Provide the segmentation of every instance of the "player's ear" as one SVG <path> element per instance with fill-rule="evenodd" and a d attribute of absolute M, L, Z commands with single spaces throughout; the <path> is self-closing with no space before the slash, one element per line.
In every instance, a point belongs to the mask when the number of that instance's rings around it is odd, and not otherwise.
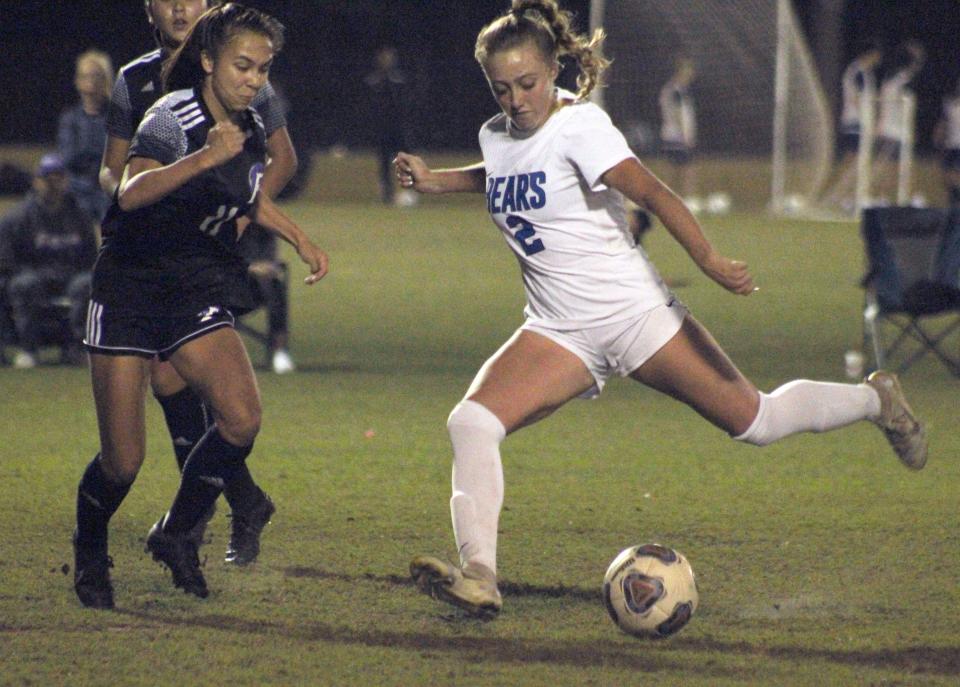
<path fill-rule="evenodd" d="M 214 61 L 212 57 L 207 50 L 203 50 L 200 55 L 201 59 L 201 64 L 204 71 L 208 75 L 213 73 L 214 69 Z"/>

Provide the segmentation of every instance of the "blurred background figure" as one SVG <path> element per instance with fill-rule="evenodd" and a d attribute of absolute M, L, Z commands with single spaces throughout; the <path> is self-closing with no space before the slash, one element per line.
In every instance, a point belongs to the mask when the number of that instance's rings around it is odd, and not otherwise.
<path fill-rule="evenodd" d="M 661 117 L 661 150 L 671 165 L 670 177 L 666 183 L 680 193 L 689 209 L 695 214 L 701 210 L 702 204 L 697 195 L 694 156 L 697 143 L 697 125 L 694 99 L 690 88 L 696 75 L 694 62 L 690 58 L 683 57 L 676 60 L 674 73 L 661 89 L 659 96 L 659 105 Z"/>
<path fill-rule="evenodd" d="M 256 307 L 265 306 L 267 316 L 267 343 L 272 371 L 279 375 L 293 372 L 296 368 L 288 349 L 288 288 L 287 267 L 285 263 L 278 259 L 276 237 L 255 223 L 251 223 L 243 233 L 239 240 L 238 247 L 241 254 L 248 263 L 248 274 L 253 293 L 252 300 Z"/>
<path fill-rule="evenodd" d="M 375 52 L 374 70 L 365 77 L 365 83 L 368 89 L 374 127 L 376 128 L 376 136 L 381 198 L 384 204 L 395 204 L 408 205 L 416 202 L 416 196 L 405 191 L 395 192 L 392 162 L 398 151 L 410 149 L 409 124 L 410 101 L 407 75 L 400 69 L 397 51 L 393 46 L 385 45 Z"/>
<path fill-rule="evenodd" d="M 943 103 L 941 117 L 934 130 L 934 142 L 943 153 L 942 164 L 944 185 L 948 196 L 948 203 L 951 208 L 960 208 L 960 79 L 958 79 L 953 91 L 945 96 Z"/>
<path fill-rule="evenodd" d="M 80 99 L 78 104 L 64 111 L 60 116 L 57 137 L 58 149 L 69 174 L 69 186 L 81 208 L 99 225 L 112 199 L 100 188 L 99 175 L 102 156 L 106 141 L 106 114 L 111 95 L 113 68 L 110 58 L 106 53 L 96 50 L 89 50 L 76 57 L 74 84 Z"/>
<path fill-rule="evenodd" d="M 0 220 L 0 279 L 15 329 L 3 337 L 20 348 L 13 360 L 14 367 L 29 368 L 35 367 L 37 350 L 51 338 L 63 345 L 64 356 L 73 363 L 77 361 L 89 294 L 91 269 L 96 255 L 96 237 L 92 220 L 80 207 L 68 187 L 66 168 L 59 155 L 50 153 L 42 157 L 33 181 L 33 188 L 24 200 Z"/>
<path fill-rule="evenodd" d="M 878 203 L 882 205 L 893 201 L 896 192 L 897 166 L 902 150 L 906 126 L 911 126 L 914 120 L 906 121 L 904 117 L 904 97 L 911 94 L 910 85 L 924 64 L 925 52 L 922 46 L 914 41 L 908 41 L 897 48 L 891 56 L 889 63 L 883 70 L 884 75 L 879 90 L 879 111 L 877 127 L 874 192 Z"/>
<path fill-rule="evenodd" d="M 825 186 L 828 195 L 824 198 L 825 205 L 852 210 L 854 201 L 855 167 L 861 137 L 864 108 L 872 107 L 877 87 L 877 69 L 884 56 L 877 41 L 868 41 L 858 51 L 857 55 L 844 70 L 841 81 L 842 105 L 837 146 L 840 159 L 831 178 Z"/>

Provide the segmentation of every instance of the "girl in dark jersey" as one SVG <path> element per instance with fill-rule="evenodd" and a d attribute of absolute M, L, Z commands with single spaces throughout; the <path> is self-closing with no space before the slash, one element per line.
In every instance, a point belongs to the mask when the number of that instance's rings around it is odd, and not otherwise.
<path fill-rule="evenodd" d="M 158 47 L 130 61 L 118 71 L 107 115 L 107 140 L 100 174 L 102 187 L 111 197 L 115 192 L 128 157 L 131 141 L 148 108 L 164 93 L 161 75 L 163 63 L 182 42 L 190 29 L 204 11 L 221 4 L 220 0 L 144 0 L 146 15 L 153 28 Z M 208 427 L 210 418 L 199 396 L 176 372 L 170 363 L 156 358 L 151 363 L 150 383 L 153 393 L 163 410 L 178 465 L 181 470 L 188 456 Z M 245 464 L 223 491 L 232 512 L 230 541 L 226 554 L 226 562 L 242 565 L 252 562 L 258 556 L 260 533 L 276 510 L 273 501 L 254 481 L 249 469 Z M 284 108 L 269 82 L 258 93 L 252 104 L 264 122 L 268 159 L 260 191 L 272 199 L 287 183 L 296 171 L 297 157 L 287 130 Z M 229 305 L 250 307 L 245 282 Z M 202 541 L 206 523 L 214 515 L 212 508 L 192 533 L 198 545 Z M 242 229 L 247 218 L 238 218 L 238 226 Z"/>
<path fill-rule="evenodd" d="M 260 191 L 267 157 L 264 124 L 250 104 L 267 81 L 270 66 L 283 41 L 283 26 L 263 13 L 233 3 L 211 9 L 201 17 L 164 70 L 169 92 L 147 112 L 131 144 L 130 155 L 115 198 L 104 222 L 104 241 L 95 267 L 86 333 L 102 450 L 89 465 L 78 487 L 75 589 L 84 605 L 106 609 L 114 606 L 107 551 L 107 524 L 131 486 L 145 455 L 144 393 L 154 356 L 169 361 L 180 376 L 203 397 L 215 420 L 186 460 L 178 493 L 168 511 L 149 532 L 146 549 L 171 569 L 174 585 L 200 597 L 207 597 L 207 586 L 200 570 L 196 542 L 188 535 L 249 455 L 260 424 L 260 404 L 254 373 L 229 311 L 232 282 L 245 267 L 235 251 L 238 217 L 246 215 L 293 245 L 311 272 L 305 282 L 312 285 L 327 272 L 327 256 Z"/>

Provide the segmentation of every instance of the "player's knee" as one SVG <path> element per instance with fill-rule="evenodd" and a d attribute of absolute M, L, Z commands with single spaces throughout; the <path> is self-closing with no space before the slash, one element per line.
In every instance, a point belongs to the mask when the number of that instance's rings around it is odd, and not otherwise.
<path fill-rule="evenodd" d="M 464 400 L 457 404 L 451 412 L 447 421 L 447 429 L 453 441 L 464 435 L 482 435 L 498 443 L 504 439 L 506 433 L 503 423 L 489 410 L 481 404 L 474 401 Z"/>
<path fill-rule="evenodd" d="M 108 481 L 116 485 L 127 486 L 131 485 L 135 480 L 142 464 L 142 458 L 132 457 L 125 457 L 102 450 L 100 461 L 101 470 Z"/>
<path fill-rule="evenodd" d="M 225 440 L 237 446 L 246 446 L 252 444 L 260 430 L 262 415 L 260 404 L 255 402 L 239 404 L 225 413 L 219 415 L 217 419 L 218 430 Z"/>

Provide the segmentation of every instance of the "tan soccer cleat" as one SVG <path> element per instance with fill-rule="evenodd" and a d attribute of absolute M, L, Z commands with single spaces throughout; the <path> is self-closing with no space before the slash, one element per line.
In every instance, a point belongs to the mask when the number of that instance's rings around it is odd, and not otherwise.
<path fill-rule="evenodd" d="M 410 568 L 411 575 L 420 590 L 435 599 L 441 600 L 461 608 L 471 615 L 490 620 L 498 614 L 502 606 L 502 599 L 496 583 L 496 575 L 486 566 L 475 563 L 468 563 L 463 569 L 450 563 L 431 556 L 417 556 L 411 561 Z"/>
<path fill-rule="evenodd" d="M 882 429 L 901 462 L 910 469 L 919 470 L 923 468 L 927 460 L 928 446 L 925 428 L 915 417 L 905 398 L 897 377 L 894 373 L 878 369 L 867 378 L 866 383 L 876 390 L 881 400 L 881 415 L 874 422 Z"/>

